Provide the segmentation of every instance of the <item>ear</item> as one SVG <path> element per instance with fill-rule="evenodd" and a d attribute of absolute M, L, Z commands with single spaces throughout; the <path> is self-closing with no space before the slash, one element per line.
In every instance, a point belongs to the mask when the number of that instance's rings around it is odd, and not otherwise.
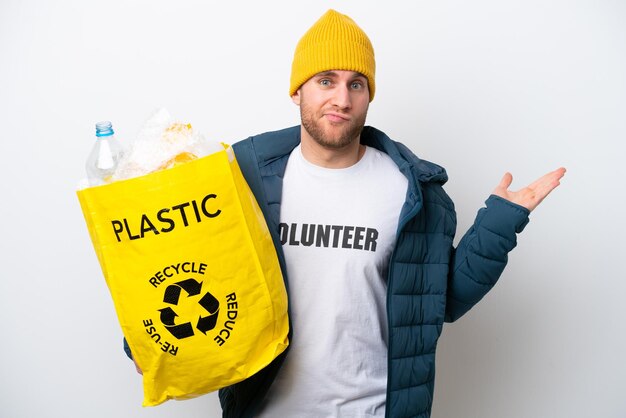
<path fill-rule="evenodd" d="M 301 102 L 301 93 L 299 88 L 295 93 L 291 96 L 293 103 L 299 106 Z"/>

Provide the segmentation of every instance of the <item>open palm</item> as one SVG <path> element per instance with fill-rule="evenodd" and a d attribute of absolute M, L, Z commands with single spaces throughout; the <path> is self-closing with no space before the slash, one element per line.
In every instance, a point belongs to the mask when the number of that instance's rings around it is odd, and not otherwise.
<path fill-rule="evenodd" d="M 493 194 L 494 194 L 526 208 L 530 211 L 534 210 L 549 193 L 560 184 L 560 179 L 564 176 L 566 169 L 562 167 L 543 176 L 528 186 L 517 191 L 512 191 L 508 189 L 512 182 L 513 178 L 510 172 L 505 173 L 499 185 L 494 189 Z"/>

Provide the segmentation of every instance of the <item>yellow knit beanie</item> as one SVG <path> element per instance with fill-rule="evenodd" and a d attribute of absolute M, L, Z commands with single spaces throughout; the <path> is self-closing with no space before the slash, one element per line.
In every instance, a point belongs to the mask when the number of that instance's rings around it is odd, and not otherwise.
<path fill-rule="evenodd" d="M 336 70 L 356 71 L 364 75 L 368 80 L 370 103 L 373 99 L 375 92 L 375 60 L 373 47 L 365 32 L 349 17 L 330 9 L 307 31 L 297 44 L 293 59 L 289 93 L 291 97 L 309 78 L 322 71 Z"/>

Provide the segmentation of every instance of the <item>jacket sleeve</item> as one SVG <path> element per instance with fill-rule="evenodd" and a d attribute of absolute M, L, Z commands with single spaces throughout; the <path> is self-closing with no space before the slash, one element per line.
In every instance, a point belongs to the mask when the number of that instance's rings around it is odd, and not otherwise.
<path fill-rule="evenodd" d="M 129 359 L 133 360 L 133 358 L 131 350 L 125 337 L 123 339 L 123 347 L 124 351 L 128 357 Z"/>
<path fill-rule="evenodd" d="M 528 216 L 530 212 L 525 208 L 492 194 L 486 201 L 486 207 L 480 209 L 473 225 L 465 234 L 453 252 L 451 267 L 449 274 L 445 318 L 446 322 L 453 322 L 462 316 L 473 306 L 494 286 L 507 264 L 508 254 L 516 245 L 516 234 L 521 232 L 529 221 Z"/>

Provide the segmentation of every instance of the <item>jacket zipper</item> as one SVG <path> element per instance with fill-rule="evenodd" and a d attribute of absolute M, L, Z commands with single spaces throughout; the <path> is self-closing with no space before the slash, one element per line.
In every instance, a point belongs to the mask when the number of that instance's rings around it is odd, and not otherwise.
<path fill-rule="evenodd" d="M 411 175 L 411 178 L 416 186 L 415 188 L 418 199 L 417 203 L 412 209 L 404 218 L 400 220 L 396 236 L 396 244 L 390 258 L 387 282 L 387 304 L 386 308 L 387 312 L 388 338 L 387 367 L 387 381 L 385 405 L 385 418 L 390 418 L 389 411 L 390 411 L 388 402 L 390 395 L 391 369 L 391 363 L 392 341 L 391 335 L 392 329 L 390 308 L 391 310 L 391 293 L 393 277 L 393 269 L 395 261 L 397 245 L 400 235 L 407 223 L 416 216 L 423 206 L 423 197 L 412 169 L 408 169 Z"/>

